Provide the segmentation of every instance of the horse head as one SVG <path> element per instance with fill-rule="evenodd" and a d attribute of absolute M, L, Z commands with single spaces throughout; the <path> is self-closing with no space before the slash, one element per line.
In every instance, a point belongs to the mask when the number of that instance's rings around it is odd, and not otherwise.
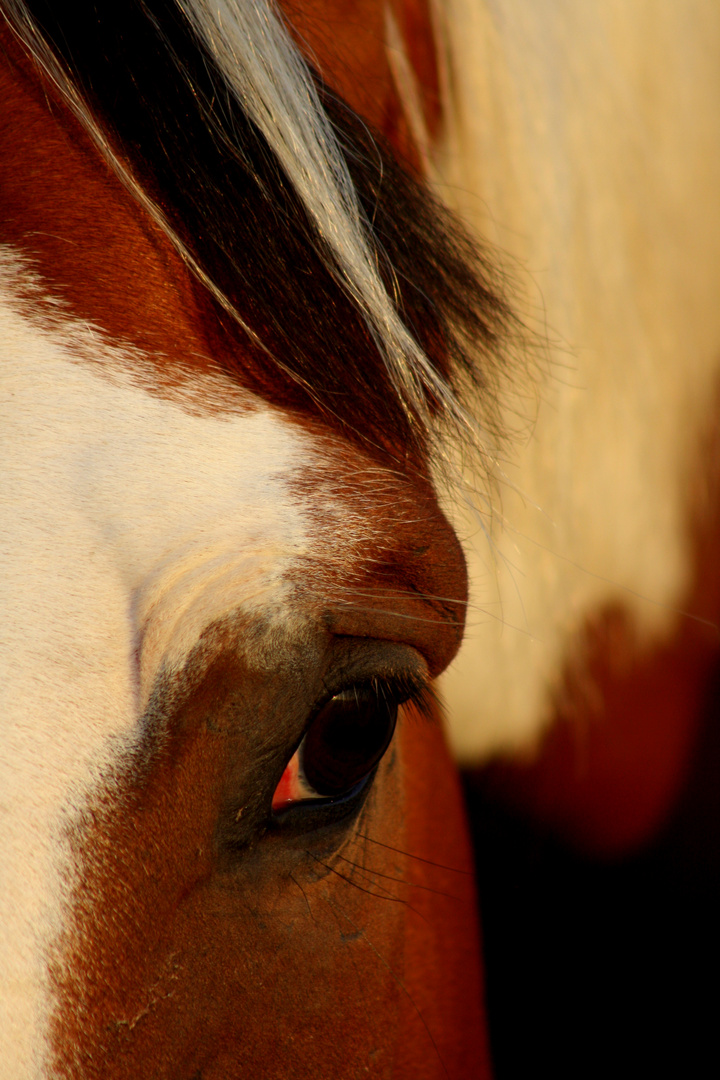
<path fill-rule="evenodd" d="M 125 5 L 120 15 L 79 4 L 59 15 L 52 5 L 3 3 L 2 44 L 0 318 L 6 391 L 3 424 L 6 673 L 3 677 L 1 960 L 3 978 L 0 1059 L 12 1077 L 205 1077 L 470 1076 L 486 1067 L 472 880 L 458 788 L 439 725 L 431 684 L 457 651 L 465 622 L 466 576 L 462 550 L 438 503 L 431 472 L 446 430 L 464 423 L 456 387 L 472 374 L 456 324 L 476 330 L 491 350 L 507 311 L 477 272 L 480 261 L 412 174 L 421 158 L 388 89 L 373 121 L 410 160 L 404 172 L 378 136 L 311 69 L 281 17 L 265 2 L 212 7 L 189 2 Z"/>

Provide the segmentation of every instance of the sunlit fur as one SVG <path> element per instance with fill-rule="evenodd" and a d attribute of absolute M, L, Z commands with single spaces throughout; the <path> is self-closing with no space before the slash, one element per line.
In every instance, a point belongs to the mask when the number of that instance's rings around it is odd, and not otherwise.
<path fill-rule="evenodd" d="M 697 496 L 705 474 L 704 440 L 716 426 L 720 356 L 720 10 L 714 0 L 652 0 L 537 3 L 533 0 L 450 0 L 440 6 L 450 56 L 449 125 L 437 164 L 444 194 L 492 241 L 511 256 L 514 274 L 525 282 L 524 315 L 548 336 L 546 372 L 535 390 L 506 388 L 506 427 L 519 433 L 501 466 L 490 545 L 473 515 L 458 514 L 459 530 L 469 556 L 473 587 L 466 645 L 444 684 L 455 748 L 465 760 L 478 761 L 491 750 L 531 746 L 555 711 L 565 668 L 583 665 L 583 626 L 604 609 L 621 608 L 632 616 L 641 645 L 674 633 L 690 585 Z"/>

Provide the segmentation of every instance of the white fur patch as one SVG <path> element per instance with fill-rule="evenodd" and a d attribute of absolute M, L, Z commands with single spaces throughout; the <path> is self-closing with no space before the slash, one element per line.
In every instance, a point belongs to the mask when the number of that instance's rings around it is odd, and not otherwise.
<path fill-rule="evenodd" d="M 3 393 L 0 415 L 1 511 L 0 639 L 0 827 L 3 855 L 0 864 L 0 1073 L 15 1080 L 47 1075 L 46 1025 L 52 1004 L 45 967 L 72 883 L 66 832 L 90 792 L 137 733 L 136 725 L 159 670 L 180 666 L 206 626 L 230 612 L 258 613 L 271 624 L 282 621 L 283 634 L 301 633 L 306 615 L 289 603 L 292 566 L 316 552 L 302 508 L 289 483 L 319 461 L 311 440 L 274 411 L 227 384 L 224 412 L 192 410 L 146 391 L 127 374 L 137 360 L 103 344 L 99 334 L 70 320 L 28 318 L 16 291 L 18 260 L 6 255 L 0 263 L 0 331 Z"/>
<path fill-rule="evenodd" d="M 526 437 L 515 442 L 498 473 L 500 499 L 490 529 L 492 546 L 472 515 L 457 514 L 458 529 L 468 551 L 473 591 L 466 643 L 444 682 L 454 749 L 465 761 L 477 761 L 494 751 L 531 745 L 550 718 L 563 665 L 573 654 L 585 620 L 611 603 L 629 610 L 646 641 L 673 632 L 691 575 L 689 487 L 699 468 L 702 437 L 715 420 L 720 362 L 720 9 L 714 0 L 611 2 L 607 0 L 448 0 L 441 6 L 450 52 L 452 118 L 438 166 L 444 196 L 454 202 L 482 235 L 516 258 L 533 318 L 554 342 L 538 408 L 507 391 L 507 423 L 514 430 L 525 416 Z"/>

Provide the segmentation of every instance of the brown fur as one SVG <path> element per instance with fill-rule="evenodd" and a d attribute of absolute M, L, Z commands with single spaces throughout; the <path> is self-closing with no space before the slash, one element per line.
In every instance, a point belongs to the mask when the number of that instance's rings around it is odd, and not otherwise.
<path fill-rule="evenodd" d="M 203 310 L 195 285 L 166 239 L 133 203 L 51 87 L 39 77 L 37 70 L 5 24 L 0 20 L 0 91 L 4 105 L 0 122 L 0 201 L 4 210 L 0 222 L 0 240 L 23 253 L 40 276 L 47 292 L 64 305 L 67 312 L 104 330 L 116 344 L 128 343 L 152 356 L 169 357 L 189 368 L 207 365 L 210 351 L 203 329 Z"/>

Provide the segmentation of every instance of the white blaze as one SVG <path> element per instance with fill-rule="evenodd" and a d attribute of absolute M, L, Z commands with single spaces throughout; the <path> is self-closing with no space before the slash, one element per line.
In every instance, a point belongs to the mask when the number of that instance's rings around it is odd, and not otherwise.
<path fill-rule="evenodd" d="M 47 954 L 59 929 L 72 875 L 64 832 L 90 792 L 130 740 L 160 666 L 180 665 L 206 625 L 235 610 L 281 617 L 291 633 L 287 573 L 309 547 L 302 509 L 289 492 L 287 480 L 310 464 L 313 450 L 302 432 L 231 384 L 213 386 L 226 405 L 223 412 L 187 408 L 152 394 L 121 373 L 138 361 L 103 344 L 99 335 L 66 319 L 29 319 L 16 295 L 17 260 L 0 256 L 0 340 L 2 347 L 0 573 L 0 972 L 0 1073 L 15 1080 L 47 1075 L 46 1023 L 52 1004 L 46 973 Z M 142 638 L 140 665 L 135 651 Z"/>

